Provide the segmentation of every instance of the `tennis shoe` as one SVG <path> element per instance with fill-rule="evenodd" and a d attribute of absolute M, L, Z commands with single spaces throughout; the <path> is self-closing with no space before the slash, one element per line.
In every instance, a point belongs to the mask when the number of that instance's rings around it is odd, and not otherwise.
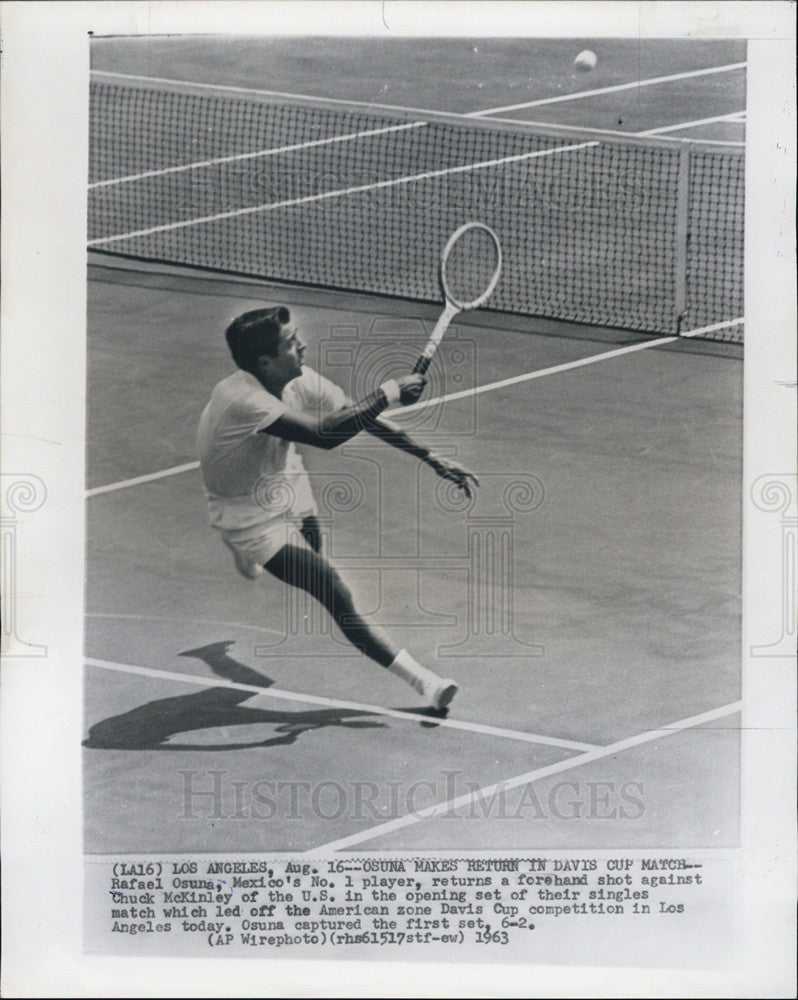
<path fill-rule="evenodd" d="M 441 711 L 447 708 L 459 690 L 457 683 L 450 679 L 443 679 L 436 677 L 432 680 L 423 681 L 420 692 L 435 710 Z"/>
<path fill-rule="evenodd" d="M 226 546 L 230 549 L 234 556 L 236 568 L 240 574 L 248 580 L 253 581 L 257 579 L 263 574 L 264 570 L 262 566 L 256 563 L 246 560 L 227 539 L 223 539 Z"/>
<path fill-rule="evenodd" d="M 458 686 L 452 679 L 443 679 L 435 673 L 419 664 L 406 650 L 401 649 L 392 662 L 387 668 L 407 683 L 424 698 L 435 710 L 440 711 L 446 709 L 458 691 Z"/>

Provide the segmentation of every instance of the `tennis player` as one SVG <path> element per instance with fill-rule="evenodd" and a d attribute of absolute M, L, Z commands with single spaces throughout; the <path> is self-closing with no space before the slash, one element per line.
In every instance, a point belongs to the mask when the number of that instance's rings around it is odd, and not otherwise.
<path fill-rule="evenodd" d="M 328 450 L 344 443 L 363 430 L 428 464 L 438 475 L 457 484 L 469 496 L 478 479 L 458 463 L 436 456 L 380 414 L 392 403 L 411 404 L 419 398 L 427 381 L 419 374 L 388 381 L 354 404 L 338 386 L 303 364 L 305 346 L 285 306 L 248 311 L 234 320 L 226 330 L 226 339 L 238 370 L 216 385 L 199 421 L 198 450 L 207 495 L 210 522 L 233 554 L 238 571 L 250 581 L 259 577 L 264 569 L 283 582 L 307 591 L 327 609 L 347 639 L 367 656 L 411 685 L 434 709 L 445 710 L 458 690 L 457 684 L 420 665 L 405 649 L 399 649 L 383 630 L 369 622 L 356 608 L 349 588 L 321 551 L 321 533 L 309 480 L 295 444 L 310 445 Z"/>

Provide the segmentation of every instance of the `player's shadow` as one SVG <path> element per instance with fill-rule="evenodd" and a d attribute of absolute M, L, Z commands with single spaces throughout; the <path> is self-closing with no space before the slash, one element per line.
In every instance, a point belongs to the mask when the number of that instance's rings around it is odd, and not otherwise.
<path fill-rule="evenodd" d="M 259 691 L 219 686 L 202 689 L 196 692 L 152 701 L 119 715 L 112 716 L 93 725 L 83 746 L 94 749 L 123 750 L 221 751 L 289 745 L 294 743 L 302 734 L 327 727 L 364 728 L 385 728 L 385 722 L 373 721 L 373 713 L 351 709 L 325 709 L 289 712 L 242 705 Z M 273 685 L 274 681 L 230 657 L 227 652 L 233 641 L 222 641 L 184 652 L 178 655 L 201 659 L 219 676 L 234 683 L 265 689 Z M 186 732 L 258 724 L 269 725 L 278 735 L 258 741 L 211 743 L 186 743 L 173 740 L 173 736 Z"/>

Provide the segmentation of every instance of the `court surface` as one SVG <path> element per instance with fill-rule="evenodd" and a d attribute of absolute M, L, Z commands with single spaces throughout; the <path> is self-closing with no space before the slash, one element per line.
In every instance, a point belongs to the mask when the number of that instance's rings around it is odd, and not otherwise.
<path fill-rule="evenodd" d="M 445 719 L 428 712 L 409 688 L 350 649 L 313 607 L 268 578 L 249 584 L 236 574 L 229 554 L 208 527 L 194 448 L 195 424 L 213 385 L 233 369 L 221 333 L 230 317 L 262 301 L 290 301 L 309 345 L 308 362 L 344 384 L 357 354 L 376 370 L 411 358 L 437 316 L 431 307 L 186 275 L 169 269 L 92 265 L 89 286 L 88 352 L 85 827 L 87 852 L 214 852 L 280 850 L 729 846 L 738 840 L 742 351 L 738 345 L 669 338 L 484 313 L 451 328 L 421 405 L 397 417 L 423 439 L 473 468 L 484 481 L 473 507 L 441 486 L 430 470 L 387 446 L 358 438 L 336 453 L 307 453 L 333 557 L 367 609 L 423 662 L 459 681 L 461 691 Z M 739 43 L 662 44 L 650 52 L 617 43 L 589 77 L 563 73 L 556 63 L 580 43 L 510 43 L 489 62 L 494 71 L 475 79 L 460 40 L 409 58 L 407 48 L 371 52 L 355 80 L 342 70 L 353 53 L 284 48 L 267 60 L 254 43 L 211 61 L 212 40 L 162 39 L 141 50 L 111 39 L 95 47 L 95 68 L 303 93 L 327 59 L 326 96 L 551 121 L 744 141 L 744 52 Z M 440 66 L 437 87 L 420 87 L 420 59 Z M 645 78 L 668 80 L 631 88 L 642 62 Z M 602 96 L 574 97 L 587 88 L 604 88 Z M 520 46 L 538 46 L 531 64 Z"/>

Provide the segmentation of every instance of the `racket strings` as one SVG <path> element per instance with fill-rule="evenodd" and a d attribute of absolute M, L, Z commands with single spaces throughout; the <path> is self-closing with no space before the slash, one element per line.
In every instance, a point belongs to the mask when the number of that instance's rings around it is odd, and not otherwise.
<path fill-rule="evenodd" d="M 442 280 L 447 297 L 461 308 L 468 308 L 478 304 L 490 289 L 500 265 L 500 252 L 495 237 L 484 227 L 472 226 L 460 234 L 453 242 L 444 256 L 442 264 Z"/>

